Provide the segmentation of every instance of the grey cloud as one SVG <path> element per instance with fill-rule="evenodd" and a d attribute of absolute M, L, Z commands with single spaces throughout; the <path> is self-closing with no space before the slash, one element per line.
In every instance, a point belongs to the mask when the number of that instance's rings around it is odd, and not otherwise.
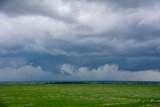
<path fill-rule="evenodd" d="M 70 13 L 70 9 L 68 4 L 64 2 L 60 1 L 56 1 L 44 0 L 46 1 L 38 0 L 27 1 L 25 0 L 14 0 L 16 1 L 8 0 L 1 0 L 0 5 L 0 11 L 5 13 L 6 14 L 10 16 L 29 15 L 41 15 L 45 17 L 50 17 L 55 19 L 58 20 L 66 22 L 68 22 L 70 23 L 75 21 L 73 17 Z"/>
<path fill-rule="evenodd" d="M 160 3 L 159 2 L 158 0 L 137 0 L 139 1 L 131 0 L 102 0 L 103 2 L 110 3 L 116 5 L 119 9 L 120 7 L 123 8 L 134 8 L 143 7 L 147 7 L 156 3 Z"/>
<path fill-rule="evenodd" d="M 22 57 L 24 58 L 20 57 L 13 56 L 15 57 L 13 57 L 9 56 L 7 57 L 0 57 L 0 68 L 12 67 L 13 68 L 18 68 L 22 66 L 29 64 L 28 63 L 26 59 L 27 58 Z"/>
<path fill-rule="evenodd" d="M 144 6 L 132 9 L 126 9 L 114 10 L 114 2 L 110 7 L 108 3 L 104 4 L 100 2 L 98 5 L 94 2 L 90 3 L 87 1 L 79 1 L 75 2 L 67 1 L 69 2 L 59 1 L 54 1 L 50 3 L 39 1 L 28 2 L 26 1 L 3 1 L 1 2 L 3 13 L 1 13 L 1 38 L 4 38 L 0 41 L 1 47 L 1 53 L 13 52 L 26 51 L 31 51 L 36 52 L 54 54 L 83 55 L 87 55 L 91 53 L 95 55 L 99 54 L 100 55 L 135 55 L 139 54 L 139 56 L 144 55 L 155 55 L 159 54 L 159 33 L 160 25 L 159 19 L 160 15 L 158 14 L 160 6 L 158 4 L 154 3 L 147 7 Z M 60 12 L 54 8 L 57 6 L 53 6 L 53 10 L 47 9 L 44 11 L 44 7 L 57 4 L 56 3 L 60 4 L 60 7 L 65 8 L 62 4 L 66 4 L 71 10 L 75 9 L 78 11 L 72 11 L 70 16 L 74 16 L 76 13 L 76 17 L 72 17 L 77 21 L 71 24 L 65 23 L 54 18 L 49 18 L 48 15 L 44 15 L 48 13 Z M 20 9 L 13 9 L 14 13 L 19 10 L 23 12 L 17 12 L 20 16 L 14 17 L 6 16 L 5 9 L 11 9 L 6 5 L 10 5 L 17 8 L 25 3 L 26 5 Z M 23 10 L 31 12 L 35 14 L 30 14 L 28 15 L 24 14 Z M 41 12 L 45 14 L 36 15 L 36 10 Z M 7 42 L 12 40 L 12 39 L 17 42 Z M 35 6 L 31 5 L 35 3 Z M 70 4 L 75 4 L 75 6 Z M 65 15 L 61 17 L 66 17 Z M 101 5 L 101 8 L 98 6 Z M 148 53 L 145 52 L 148 51 Z"/>
<path fill-rule="evenodd" d="M 20 68 L 32 63 L 34 68 L 38 66 L 40 67 L 42 71 L 52 72 L 59 75 L 58 68 L 63 63 L 75 64 L 78 67 L 85 66 L 92 69 L 105 64 L 116 64 L 124 71 L 138 71 L 151 72 L 147 69 L 153 69 L 153 71 L 160 68 L 159 64 L 160 60 L 160 15 L 160 2 L 157 0 L 141 0 L 137 1 L 133 0 L 109 0 L 101 1 L 97 0 L 93 1 L 82 0 L 78 1 L 69 1 L 57 0 L 51 1 L 47 0 L 43 1 L 39 0 L 34 0 L 30 1 L 24 0 L 0 0 L 0 68 L 10 67 L 14 69 Z M 139 74 L 130 74 L 134 76 Z M 16 56 L 21 56 L 20 58 Z"/>

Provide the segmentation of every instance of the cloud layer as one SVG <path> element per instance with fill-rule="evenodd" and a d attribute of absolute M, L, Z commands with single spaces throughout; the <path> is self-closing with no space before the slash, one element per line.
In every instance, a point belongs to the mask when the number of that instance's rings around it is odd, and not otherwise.
<path fill-rule="evenodd" d="M 30 1 L 22 0 L 0 0 L 0 66 L 1 72 L 7 72 L 5 69 L 13 68 L 15 72 L 18 68 L 28 67 L 31 63 L 34 69 L 39 66 L 42 71 L 51 72 L 54 74 L 60 74 L 59 69 L 60 66 L 65 63 L 70 63 L 80 68 L 84 66 L 88 67 L 87 69 L 91 68 L 91 71 L 100 66 L 107 64 L 111 65 L 115 63 L 123 72 L 121 73 L 118 69 L 116 73 L 127 74 L 134 77 L 137 75 L 137 79 L 139 78 L 138 73 L 144 73 L 145 77 L 151 72 L 160 68 L 160 4 L 160 0 L 141 0 L 137 1 L 129 0 L 95 0 L 91 1 L 87 0 L 68 1 L 62 0 L 34 0 Z M 86 69 L 86 77 L 90 71 Z M 138 72 L 131 73 L 128 71 L 136 71 Z M 92 72 L 94 77 L 97 73 Z M 155 75 L 157 72 L 153 72 Z"/>
<path fill-rule="evenodd" d="M 30 65 L 31 66 L 27 65 L 29 66 L 25 66 L 18 68 L 14 68 L 8 67 L 1 69 L 0 70 L 0 81 L 39 81 L 48 80 L 52 80 L 53 77 L 52 76 L 53 74 L 49 72 L 46 72 L 42 71 L 40 67 L 34 67 Z"/>
<path fill-rule="evenodd" d="M 100 66 L 96 69 L 89 69 L 88 67 L 84 67 L 76 68 L 76 67 L 69 64 L 63 64 L 61 68 L 61 74 L 65 75 L 67 74 L 66 78 L 73 80 L 121 80 L 126 81 L 124 80 L 133 81 L 160 81 L 160 71 L 156 70 L 136 71 L 138 72 L 123 71 L 118 69 L 118 66 L 114 64 L 115 65 L 111 65 L 105 64 L 107 65 Z"/>
<path fill-rule="evenodd" d="M 159 39 L 160 22 L 159 20 L 160 16 L 159 12 L 160 8 L 160 4 L 157 0 L 150 3 L 153 5 L 147 6 L 136 6 L 133 8 L 123 6 L 120 2 L 111 2 L 109 1 L 104 3 L 96 1 L 88 2 L 90 1 L 49 1 L 51 0 L 40 1 L 34 0 L 30 2 L 24 0 L 20 1 L 18 0 L 14 1 L 8 0 L 6 1 L 1 1 L 0 21 L 1 25 L 0 29 L 1 40 L 0 44 L 1 44 L 0 52 L 1 54 L 9 52 L 29 51 L 38 52 L 42 52 L 51 54 L 82 55 L 86 55 L 90 54 L 95 55 L 137 55 L 141 56 L 144 55 L 156 55 L 160 53 L 160 37 Z M 137 5 L 137 2 L 132 3 Z"/>
<path fill-rule="evenodd" d="M 156 70 L 152 70 L 140 71 L 135 72 L 125 71 L 119 70 L 117 65 L 111 65 L 105 64 L 107 65 L 100 66 L 96 69 L 91 69 L 87 67 L 82 67 L 78 68 L 75 66 L 68 64 L 63 64 L 60 68 L 60 73 L 58 74 L 54 74 L 50 72 L 43 71 L 39 66 L 37 67 L 33 67 L 32 65 L 20 67 L 21 68 L 11 68 L 7 67 L 7 68 L 0 69 L 0 81 L 50 81 L 48 80 L 55 81 L 61 81 L 59 80 L 66 81 L 78 81 L 76 80 L 85 81 L 104 80 L 116 80 L 121 81 L 119 80 L 126 81 L 160 81 L 160 71 Z"/>

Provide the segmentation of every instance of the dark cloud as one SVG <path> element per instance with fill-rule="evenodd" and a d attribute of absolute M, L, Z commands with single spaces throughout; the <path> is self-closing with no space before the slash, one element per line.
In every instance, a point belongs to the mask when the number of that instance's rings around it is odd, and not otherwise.
<path fill-rule="evenodd" d="M 129 71 L 144 71 L 154 69 L 152 70 L 160 69 L 159 63 L 160 63 L 160 14 L 160 2 L 157 0 L 104 0 L 86 1 L 88 0 L 73 1 L 53 0 L 55 1 L 45 0 L 46 1 L 38 0 L 29 1 L 25 0 L 1 0 L 0 3 L 0 52 L 0 68 L 4 69 L 8 67 L 14 69 L 18 69 L 27 66 L 32 66 L 33 68 L 40 67 L 42 71 L 51 72 L 56 75 L 60 73 L 60 66 L 65 63 L 68 63 L 77 67 L 85 66 L 91 69 L 95 69 L 100 66 L 107 64 L 114 64 L 118 65 L 120 70 Z"/>
<path fill-rule="evenodd" d="M 134 8 L 143 7 L 147 7 L 156 3 L 160 3 L 159 2 L 158 0 L 137 0 L 139 1 L 131 0 L 103 0 L 104 2 L 113 4 L 120 8 L 120 7 L 123 8 Z"/>
<path fill-rule="evenodd" d="M 58 1 L 54 2 L 49 0 L 44 1 L 38 0 L 33 0 L 30 2 L 29 2 L 25 0 L 14 0 L 16 1 L 8 0 L 1 0 L 0 4 L 0 8 L 1 12 L 3 12 L 8 15 L 11 16 L 28 15 L 41 15 L 45 17 L 49 17 L 59 20 L 63 21 L 68 22 L 70 23 L 76 21 L 72 18 L 74 17 L 69 15 L 70 14 L 65 15 L 65 16 L 64 18 L 65 11 L 64 14 L 62 10 L 62 13 L 58 12 L 58 8 L 65 6 L 65 2 Z"/>

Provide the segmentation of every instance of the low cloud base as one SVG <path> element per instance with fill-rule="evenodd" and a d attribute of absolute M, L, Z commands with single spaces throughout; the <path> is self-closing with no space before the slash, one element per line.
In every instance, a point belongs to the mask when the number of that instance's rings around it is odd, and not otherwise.
<path fill-rule="evenodd" d="M 68 64 L 64 64 L 60 67 L 59 74 L 55 74 L 51 72 L 43 71 L 40 66 L 35 67 L 31 65 L 27 65 L 19 68 L 13 68 L 9 67 L 3 68 L 0 69 L 0 79 L 1 83 L 3 81 L 57 81 L 55 80 L 62 81 L 60 80 L 67 81 L 90 81 L 104 80 L 108 80 L 127 81 L 160 81 L 160 71 L 158 70 L 153 70 L 137 71 L 133 72 L 129 71 L 123 71 L 118 69 L 118 65 L 112 64 L 113 65 L 107 64 L 103 65 L 98 67 L 98 68 L 91 69 L 88 67 L 80 67 L 78 68 L 72 65 Z"/>

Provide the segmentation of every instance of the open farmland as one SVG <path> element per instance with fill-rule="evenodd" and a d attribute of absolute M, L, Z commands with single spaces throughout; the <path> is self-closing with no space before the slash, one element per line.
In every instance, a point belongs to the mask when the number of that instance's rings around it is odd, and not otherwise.
<path fill-rule="evenodd" d="M 22 106 L 29 107 L 103 107 L 107 106 L 112 107 L 135 107 L 139 106 L 148 107 L 160 107 L 160 86 L 158 85 L 139 85 L 119 84 L 32 84 L 28 85 L 22 84 L 5 84 L 1 84 L 0 87 L 0 107 L 6 106 L 13 107 L 24 107 Z"/>

